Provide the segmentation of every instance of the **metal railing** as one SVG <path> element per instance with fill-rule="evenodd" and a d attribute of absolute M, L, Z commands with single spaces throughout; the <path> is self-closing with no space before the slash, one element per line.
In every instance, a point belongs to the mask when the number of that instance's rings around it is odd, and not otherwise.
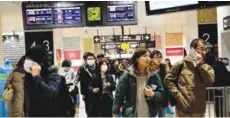
<path fill-rule="evenodd" d="M 230 87 L 207 87 L 206 90 L 206 115 L 204 116 L 209 117 L 230 117 Z"/>

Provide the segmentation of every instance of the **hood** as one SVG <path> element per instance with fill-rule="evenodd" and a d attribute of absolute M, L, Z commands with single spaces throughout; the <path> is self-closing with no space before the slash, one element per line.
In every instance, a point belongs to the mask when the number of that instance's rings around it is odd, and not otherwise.
<path fill-rule="evenodd" d="M 127 69 L 128 73 L 129 74 L 134 77 L 136 78 L 138 76 L 136 75 L 140 73 L 136 70 L 135 70 L 133 66 L 131 66 Z M 148 78 L 154 75 L 155 73 L 156 72 L 151 72 L 150 73 L 149 68 L 147 68 L 147 73 L 146 73 Z"/>

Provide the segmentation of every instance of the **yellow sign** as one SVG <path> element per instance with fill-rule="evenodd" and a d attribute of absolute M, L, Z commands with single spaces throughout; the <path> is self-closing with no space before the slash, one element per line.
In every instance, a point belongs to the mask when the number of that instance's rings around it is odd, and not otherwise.
<path fill-rule="evenodd" d="M 100 21 L 101 19 L 101 11 L 100 7 L 90 7 L 87 9 L 88 17 L 88 21 Z"/>
<path fill-rule="evenodd" d="M 130 48 L 130 47 L 129 43 L 122 43 L 121 45 L 121 49 L 125 50 Z"/>

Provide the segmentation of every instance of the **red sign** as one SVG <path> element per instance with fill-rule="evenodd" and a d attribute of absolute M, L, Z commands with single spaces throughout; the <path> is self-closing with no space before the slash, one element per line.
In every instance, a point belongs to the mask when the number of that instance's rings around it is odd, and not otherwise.
<path fill-rule="evenodd" d="M 64 57 L 64 59 L 75 60 L 80 60 L 81 58 L 80 59 L 81 55 L 81 51 L 80 50 L 76 50 L 74 51 L 63 51 Z"/>
<path fill-rule="evenodd" d="M 75 71 L 73 72 L 77 72 L 79 68 L 79 66 L 72 66 L 72 69 Z"/>
<path fill-rule="evenodd" d="M 184 48 L 166 48 L 166 56 L 183 56 L 183 54 Z"/>

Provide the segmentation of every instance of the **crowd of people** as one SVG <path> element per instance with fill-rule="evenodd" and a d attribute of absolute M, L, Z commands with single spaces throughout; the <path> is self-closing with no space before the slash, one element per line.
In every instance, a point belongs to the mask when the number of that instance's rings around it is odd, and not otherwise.
<path fill-rule="evenodd" d="M 84 62 L 78 70 L 76 76 L 72 69 L 70 60 L 63 60 L 61 69 L 50 65 L 47 59 L 47 51 L 42 47 L 35 47 L 28 50 L 18 63 L 18 65 L 10 75 L 8 80 L 6 84 L 13 83 L 14 88 L 14 97 L 8 102 L 9 106 L 9 116 L 14 117 L 18 116 L 21 117 L 25 116 L 30 117 L 59 117 L 74 116 L 75 110 L 79 105 L 79 93 L 84 101 L 86 113 L 88 117 L 119 117 L 120 114 L 124 117 L 166 117 L 166 108 L 172 106 L 176 106 L 176 116 L 181 117 L 204 117 L 205 113 L 206 100 L 205 91 L 207 86 L 212 86 L 215 80 L 215 76 L 221 76 L 216 68 L 217 64 L 206 63 L 206 46 L 202 39 L 194 39 L 191 43 L 188 55 L 182 60 L 173 65 L 171 64 L 170 59 L 166 58 L 164 63 L 162 54 L 159 50 L 150 51 L 142 47 L 138 47 L 130 59 L 112 60 L 102 54 L 95 55 L 90 52 L 86 52 L 83 56 Z M 80 82 L 80 87 L 77 86 Z"/>

